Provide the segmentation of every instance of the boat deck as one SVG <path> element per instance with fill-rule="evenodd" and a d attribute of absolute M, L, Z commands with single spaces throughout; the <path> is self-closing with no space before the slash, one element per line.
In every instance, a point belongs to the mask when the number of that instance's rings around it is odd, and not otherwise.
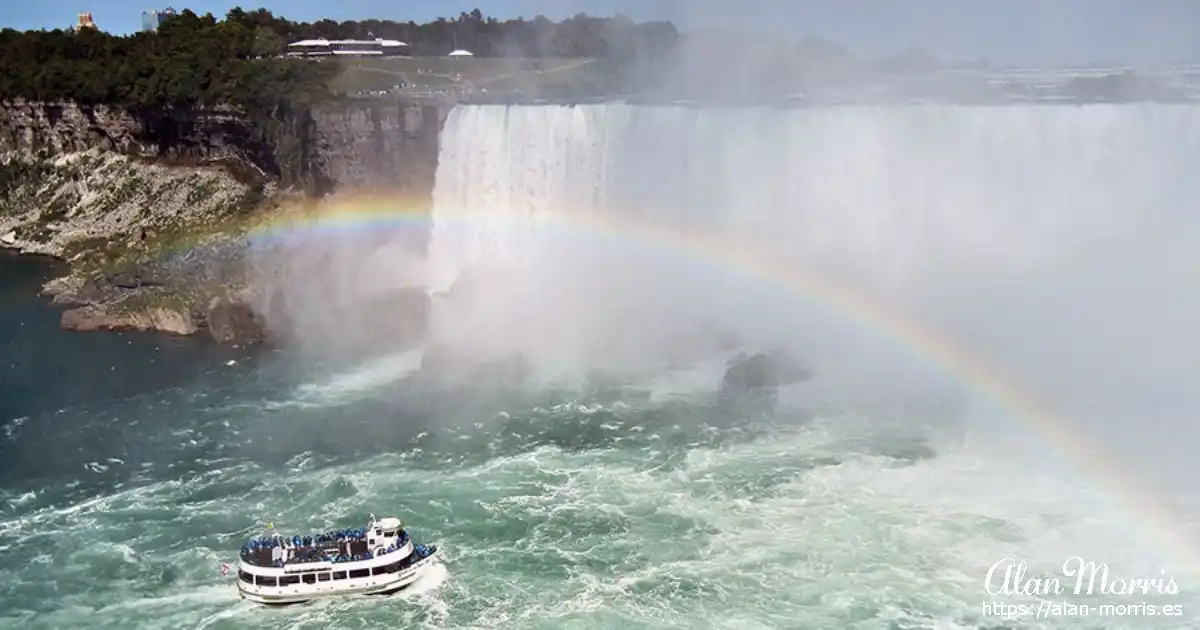
<path fill-rule="evenodd" d="M 372 558 L 372 554 L 368 542 L 359 531 L 347 533 L 343 532 L 310 536 L 278 537 L 253 541 L 241 550 L 241 558 L 248 564 L 261 567 L 282 567 L 287 564 L 326 561 L 334 563 L 355 561 Z M 409 539 L 406 532 L 402 532 L 400 538 L 390 551 L 407 543 Z"/>

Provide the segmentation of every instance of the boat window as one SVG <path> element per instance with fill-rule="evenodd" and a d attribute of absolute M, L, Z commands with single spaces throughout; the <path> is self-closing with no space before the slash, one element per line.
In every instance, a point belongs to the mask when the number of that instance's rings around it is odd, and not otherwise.
<path fill-rule="evenodd" d="M 269 586 L 274 587 L 278 585 L 278 581 L 276 577 L 272 576 L 256 576 L 256 584 L 260 586 Z"/>
<path fill-rule="evenodd" d="M 371 574 L 369 569 L 357 569 L 349 571 L 349 576 L 351 579 L 358 578 L 367 577 Z"/>
<path fill-rule="evenodd" d="M 244 571 L 239 570 L 239 579 L 244 582 L 253 584 L 254 580 L 254 576 L 251 574 Z"/>
<path fill-rule="evenodd" d="M 323 582 L 331 580 L 331 574 L 327 572 L 325 573 L 321 573 L 317 574 L 317 580 Z"/>
<path fill-rule="evenodd" d="M 302 575 L 302 579 L 303 583 L 308 584 L 316 584 L 316 574 L 311 573 L 307 573 Z"/>
<path fill-rule="evenodd" d="M 347 575 L 345 571 L 339 571 L 333 573 L 333 580 L 342 580 L 347 579 Z"/>
<path fill-rule="evenodd" d="M 300 580 L 299 576 L 293 575 L 286 576 L 281 576 L 279 579 L 279 586 L 285 586 L 294 585 L 298 584 Z"/>

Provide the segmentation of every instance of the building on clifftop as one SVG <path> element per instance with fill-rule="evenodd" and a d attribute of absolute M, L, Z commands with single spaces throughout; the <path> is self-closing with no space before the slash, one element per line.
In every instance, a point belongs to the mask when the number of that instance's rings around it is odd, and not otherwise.
<path fill-rule="evenodd" d="M 176 15 L 175 10 L 169 6 L 166 10 L 158 10 L 142 11 L 142 32 L 154 32 L 168 19 Z"/>
<path fill-rule="evenodd" d="M 85 28 L 98 29 L 93 19 L 93 16 L 91 12 L 83 12 L 78 14 L 77 21 L 74 30 L 78 31 Z"/>

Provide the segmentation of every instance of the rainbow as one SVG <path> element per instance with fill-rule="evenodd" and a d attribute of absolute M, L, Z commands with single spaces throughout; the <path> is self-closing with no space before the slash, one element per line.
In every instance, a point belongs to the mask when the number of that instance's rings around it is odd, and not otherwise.
<path fill-rule="evenodd" d="M 1035 398 L 991 369 L 984 361 L 918 321 L 818 275 L 776 265 L 758 255 L 705 236 L 629 219 L 558 211 L 548 218 L 555 229 L 564 229 L 590 236 L 602 236 L 624 241 L 640 241 L 656 249 L 665 249 L 783 288 L 807 298 L 929 362 L 947 376 L 998 407 L 1015 420 L 1028 426 L 1067 456 L 1092 480 L 1117 499 L 1151 530 L 1168 551 L 1183 555 L 1189 576 L 1200 579 L 1200 559 L 1177 516 L 1154 500 L 1151 492 L 1139 487 L 1073 426 Z M 358 233 L 400 229 L 429 229 L 432 219 L 427 204 L 377 196 L 361 196 L 332 201 L 321 209 L 285 214 L 246 229 L 252 243 L 285 242 L 309 237 L 327 239 L 341 233 Z M 479 213 L 448 213 L 438 210 L 438 221 L 468 222 L 479 219 Z M 524 221 L 528 216 L 488 212 L 488 219 Z"/>

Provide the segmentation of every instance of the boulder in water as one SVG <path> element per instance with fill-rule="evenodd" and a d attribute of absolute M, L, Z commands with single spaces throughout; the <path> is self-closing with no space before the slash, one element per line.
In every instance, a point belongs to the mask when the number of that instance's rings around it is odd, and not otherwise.
<path fill-rule="evenodd" d="M 222 297 L 215 297 L 207 304 L 206 315 L 207 326 L 214 339 L 220 343 L 262 343 L 266 336 L 266 328 L 262 317 L 243 301 L 233 300 Z"/>
<path fill-rule="evenodd" d="M 748 356 L 742 351 L 730 359 L 721 386 L 722 391 L 729 392 L 778 387 L 803 382 L 811 378 L 811 372 L 783 352 L 776 351 L 768 353 L 760 353 Z"/>
<path fill-rule="evenodd" d="M 90 305 L 63 311 L 59 322 L 63 329 L 77 331 L 130 330 L 155 331 L 180 335 L 190 335 L 196 333 L 198 328 L 188 309 L 164 306 L 148 306 L 140 308 L 125 308 L 119 305 Z"/>

